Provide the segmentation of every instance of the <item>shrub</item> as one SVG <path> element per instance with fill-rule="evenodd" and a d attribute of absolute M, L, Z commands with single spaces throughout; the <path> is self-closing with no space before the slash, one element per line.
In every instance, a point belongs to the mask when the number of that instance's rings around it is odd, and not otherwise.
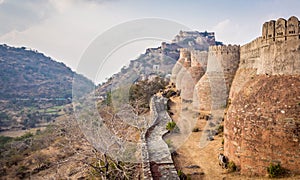
<path fill-rule="evenodd" d="M 9 156 L 9 161 L 6 162 L 6 165 L 10 167 L 10 166 L 14 165 L 18 165 L 18 164 L 24 157 L 22 155 L 18 154 L 12 154 L 10 158 Z"/>
<path fill-rule="evenodd" d="M 22 179 L 23 179 L 30 173 L 28 172 L 29 168 L 28 167 L 21 165 L 23 166 L 19 166 L 16 170 L 16 172 L 15 170 L 16 176 L 17 176 Z"/>
<path fill-rule="evenodd" d="M 176 92 L 173 90 L 168 90 L 165 96 L 167 98 L 169 98 L 176 95 Z"/>
<path fill-rule="evenodd" d="M 271 163 L 269 167 L 267 169 L 269 176 L 270 177 L 272 178 L 280 176 L 283 172 L 283 170 L 280 164 L 275 165 Z"/>
<path fill-rule="evenodd" d="M 166 126 L 166 129 L 170 131 L 174 130 L 175 126 L 176 128 L 176 123 L 172 121 L 173 122 L 168 122 Z"/>
<path fill-rule="evenodd" d="M 179 169 L 177 173 L 180 179 L 181 180 L 186 180 L 187 178 L 187 176 L 180 170 Z"/>
<path fill-rule="evenodd" d="M 15 140 L 17 141 L 21 141 L 29 138 L 33 136 L 35 136 L 30 132 L 28 132 L 23 135 L 19 137 L 16 137 Z"/>
<path fill-rule="evenodd" d="M 228 171 L 231 172 L 233 172 L 237 170 L 237 168 L 236 164 L 232 161 L 230 161 L 227 166 L 228 167 Z"/>
<path fill-rule="evenodd" d="M 224 132 L 224 126 L 223 125 L 219 125 L 219 126 L 217 130 L 218 134 L 220 134 Z"/>
<path fill-rule="evenodd" d="M 11 137 L 4 136 L 0 136 L 0 148 L 3 148 L 5 144 L 13 140 L 13 138 Z"/>
<path fill-rule="evenodd" d="M 223 137 L 221 144 L 222 143 L 223 146 L 224 144 L 224 139 Z"/>
<path fill-rule="evenodd" d="M 170 148 L 172 145 L 172 141 L 169 139 L 168 139 L 165 141 L 168 147 Z"/>
<path fill-rule="evenodd" d="M 199 132 L 200 131 L 199 128 L 195 127 L 196 128 L 193 128 L 192 132 Z"/>

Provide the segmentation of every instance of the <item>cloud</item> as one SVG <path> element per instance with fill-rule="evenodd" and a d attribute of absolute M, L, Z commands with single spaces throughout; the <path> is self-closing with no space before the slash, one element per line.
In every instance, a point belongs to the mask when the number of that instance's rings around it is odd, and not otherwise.
<path fill-rule="evenodd" d="M 51 15 L 54 9 L 51 7 L 47 0 L 33 1 L 25 1 L 21 3 L 17 0 L 12 0 L 8 1 L 0 0 L 0 35 L 3 34 L 7 33 L 14 30 L 20 31 L 24 30 L 33 25 L 40 22 Z"/>
<path fill-rule="evenodd" d="M 229 19 L 225 19 L 216 24 L 212 29 L 215 33 L 216 32 L 217 39 L 225 43 L 240 43 L 242 40 L 243 42 L 243 36 L 242 38 L 241 33 L 242 29 L 240 25 L 236 23 L 234 23 Z"/>
<path fill-rule="evenodd" d="M 229 27 L 231 22 L 229 19 L 225 19 L 227 20 L 224 20 L 218 23 L 214 28 L 216 30 L 223 31 Z"/>
<path fill-rule="evenodd" d="M 54 8 L 60 12 L 63 12 L 67 10 L 73 6 L 77 6 L 81 4 L 81 5 L 94 4 L 101 4 L 109 2 L 113 2 L 117 0 L 49 0 L 49 2 Z"/>
<path fill-rule="evenodd" d="M 58 61 L 62 61 L 74 70 L 76 70 L 77 64 L 83 52 L 89 45 L 92 40 L 100 34 L 114 25 L 126 20 L 128 17 L 119 8 L 110 3 L 104 5 L 102 1 L 93 2 L 80 0 L 68 1 L 49 0 L 43 2 L 44 8 L 50 8 L 49 11 L 45 11 L 44 14 L 39 15 L 38 12 L 26 12 L 25 10 L 29 9 L 33 10 L 38 7 L 35 3 L 29 8 L 27 3 L 26 8 L 20 7 L 16 4 L 10 4 L 10 6 L 14 6 L 15 9 L 22 8 L 22 13 L 10 18 L 13 22 L 7 20 L 4 22 L 0 20 L 0 29 L 7 23 L 10 27 L 4 34 L 0 34 L 0 43 L 3 43 L 14 46 L 23 46 L 35 49 L 42 52 Z M 39 16 L 39 18 L 33 17 L 31 16 Z M 40 9 L 40 12 L 45 10 Z"/>
<path fill-rule="evenodd" d="M 50 17 L 54 15 L 61 14 L 75 7 L 79 7 L 84 8 L 87 6 L 92 6 L 110 2 L 114 2 L 117 0 L 56 0 L 38 0 L 40 1 L 32 0 L 28 0 L 20 2 L 19 0 L 0 0 L 0 36 L 7 33 L 11 31 L 23 31 L 31 27 L 40 23 Z"/>

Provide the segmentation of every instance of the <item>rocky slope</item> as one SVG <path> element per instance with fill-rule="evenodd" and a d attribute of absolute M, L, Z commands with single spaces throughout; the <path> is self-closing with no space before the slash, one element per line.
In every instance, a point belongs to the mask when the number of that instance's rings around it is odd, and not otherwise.
<path fill-rule="evenodd" d="M 141 172 L 139 164 L 135 164 L 125 163 L 111 159 L 96 151 L 92 145 L 88 142 L 80 130 L 74 116 L 70 115 L 65 115 L 57 118 L 55 122 L 44 131 L 40 131 L 36 134 L 27 133 L 27 134 L 17 138 L 1 138 L 0 155 L 0 179 L 63 179 L 127 179 L 140 179 L 137 177 L 141 176 Z M 107 169 L 103 166 L 107 162 Z"/>
<path fill-rule="evenodd" d="M 76 78 L 76 87 L 82 90 L 78 95 L 83 95 L 89 92 L 93 89 L 94 85 L 92 82 L 83 76 L 74 72 L 68 67 L 62 63 L 57 62 L 41 53 L 33 50 L 29 50 L 25 47 L 17 48 L 4 45 L 0 45 L 0 111 L 0 131 L 13 129 L 17 130 L 42 126 L 51 121 L 56 117 L 60 115 L 62 111 L 62 106 L 72 101 L 72 87 L 73 79 Z"/>
<path fill-rule="evenodd" d="M 145 53 L 141 55 L 136 59 L 131 61 L 128 67 L 123 67 L 119 73 L 115 74 L 106 82 L 100 85 L 96 90 L 98 95 L 105 95 L 106 91 L 112 89 L 116 86 L 130 84 L 138 80 L 151 78 L 155 76 L 166 77 L 170 76 L 172 68 L 176 63 L 179 57 L 179 49 L 184 48 L 198 50 L 207 50 L 210 45 L 223 44 L 215 40 L 214 33 L 209 32 L 187 31 L 180 31 L 170 43 L 163 42 L 160 47 L 154 48 L 148 48 Z"/>
<path fill-rule="evenodd" d="M 76 78 L 81 80 L 81 86 L 88 87 L 94 85 L 91 81 L 81 75 L 79 75 L 74 72 L 68 67 L 62 63 L 58 63 L 45 55 L 36 51 L 26 49 L 25 47 L 17 48 L 4 45 L 0 45 L 0 85 L 1 83 L 0 96 L 1 100 L 16 99 L 53 98 L 72 98 L 72 85 L 73 77 L 76 76 Z"/>

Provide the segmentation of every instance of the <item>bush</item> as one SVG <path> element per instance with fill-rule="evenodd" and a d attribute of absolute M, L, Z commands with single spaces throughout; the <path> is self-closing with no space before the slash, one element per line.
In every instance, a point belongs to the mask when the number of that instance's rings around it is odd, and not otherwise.
<path fill-rule="evenodd" d="M 180 179 L 181 180 L 186 180 L 187 178 L 187 176 L 180 170 L 179 169 L 177 173 Z"/>
<path fill-rule="evenodd" d="M 224 144 L 224 139 L 223 137 L 221 144 L 222 143 L 223 146 Z"/>
<path fill-rule="evenodd" d="M 167 98 L 168 98 L 172 97 L 176 95 L 176 92 L 173 90 L 168 90 L 167 92 L 162 95 Z"/>
<path fill-rule="evenodd" d="M 14 165 L 18 165 L 18 164 L 24 157 L 22 155 L 18 154 L 12 154 L 10 158 L 9 156 L 9 161 L 6 162 L 6 165 L 10 167 L 10 166 Z"/>
<path fill-rule="evenodd" d="M 271 163 L 269 167 L 267 169 L 269 176 L 270 177 L 272 178 L 277 177 L 281 175 L 282 175 L 283 171 L 283 170 L 280 164 L 275 165 Z"/>
<path fill-rule="evenodd" d="M 172 147 L 172 141 L 169 139 L 168 138 L 165 142 L 169 148 Z"/>
<path fill-rule="evenodd" d="M 193 128 L 192 132 L 199 132 L 200 131 L 199 128 L 195 127 L 196 128 Z"/>
<path fill-rule="evenodd" d="M 29 138 L 33 136 L 35 136 L 30 132 L 28 132 L 23 135 L 19 137 L 16 137 L 15 140 L 17 141 L 21 141 Z"/>
<path fill-rule="evenodd" d="M 21 165 L 23 166 L 20 166 L 17 168 L 15 174 L 16 172 L 16 176 L 17 176 L 22 179 L 23 179 L 30 173 L 28 172 L 29 168 L 28 167 Z"/>
<path fill-rule="evenodd" d="M 230 161 L 227 166 L 228 167 L 228 171 L 230 172 L 234 172 L 238 169 L 237 168 L 236 164 L 232 161 Z"/>
<path fill-rule="evenodd" d="M 175 130 L 173 129 L 176 127 L 176 123 L 172 121 L 173 122 L 168 122 L 166 126 L 166 129 L 169 131 Z"/>
<path fill-rule="evenodd" d="M 224 132 L 224 126 L 222 125 L 220 125 L 217 130 L 218 134 L 220 134 Z"/>
<path fill-rule="evenodd" d="M 0 148 L 3 148 L 5 144 L 13 140 L 13 138 L 11 137 L 4 136 L 0 136 Z"/>

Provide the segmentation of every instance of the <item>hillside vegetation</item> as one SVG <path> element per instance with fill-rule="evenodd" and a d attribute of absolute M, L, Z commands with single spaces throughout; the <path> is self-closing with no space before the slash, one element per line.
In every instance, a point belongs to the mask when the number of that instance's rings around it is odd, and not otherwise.
<path fill-rule="evenodd" d="M 0 80 L 1 84 L 0 95 L 0 99 L 22 99 L 47 98 L 47 99 L 54 98 L 72 98 L 72 85 L 73 77 L 76 76 L 76 79 L 82 80 L 77 82 L 82 82 L 81 86 L 86 87 L 92 87 L 93 83 L 89 80 L 81 75 L 77 74 L 64 64 L 57 62 L 41 53 L 32 50 L 28 50 L 24 47 L 19 48 L 11 47 L 4 45 L 0 45 Z M 92 89 L 86 89 L 87 92 Z"/>
<path fill-rule="evenodd" d="M 93 82 L 81 75 L 74 72 L 68 67 L 65 64 L 57 62 L 41 53 L 33 50 L 29 50 L 25 47 L 17 48 L 4 45 L 0 45 L 0 112 L 0 131 L 27 129 L 29 128 L 40 127 L 54 120 L 54 118 L 63 114 L 63 105 L 70 103 L 72 100 L 72 84 L 75 77 L 76 79 L 76 88 L 80 89 L 80 93 L 76 93 L 79 95 L 83 95 L 91 91 L 94 86 Z"/>

